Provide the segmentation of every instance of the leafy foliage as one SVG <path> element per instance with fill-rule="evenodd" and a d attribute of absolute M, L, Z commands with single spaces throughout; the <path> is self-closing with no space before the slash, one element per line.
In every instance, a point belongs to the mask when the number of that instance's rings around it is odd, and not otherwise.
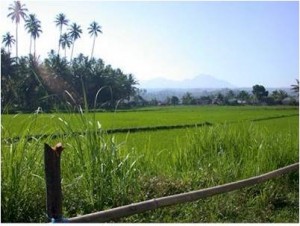
<path fill-rule="evenodd" d="M 300 80 L 296 79 L 297 84 L 293 85 L 295 84 L 291 85 L 293 87 L 291 88 L 294 92 L 299 94 L 299 81 Z"/>
<path fill-rule="evenodd" d="M 13 35 L 10 34 L 10 32 L 8 32 L 4 35 L 3 36 L 2 44 L 3 42 L 6 48 L 7 46 L 7 51 L 9 52 L 11 47 L 12 47 L 13 44 L 15 44 L 15 40 Z"/>
<path fill-rule="evenodd" d="M 66 104 L 65 92 L 70 94 L 69 99 L 67 99 L 73 107 L 85 106 L 91 109 L 97 107 L 113 108 L 122 100 L 128 100 L 131 96 L 135 94 L 136 88 L 133 86 L 137 84 L 132 74 L 125 74 L 119 69 L 114 69 L 109 65 L 105 65 L 102 59 L 89 58 L 81 54 L 70 62 L 58 55 L 52 50 L 42 64 L 33 57 L 21 57 L 19 61 L 15 62 L 3 48 L 1 51 L 1 67 L 2 75 L 1 79 L 3 87 L 2 92 L 2 109 L 33 111 L 40 107 L 47 111 L 51 109 L 63 108 Z"/>
<path fill-rule="evenodd" d="M 266 91 L 265 87 L 261 85 L 254 85 L 253 88 L 252 92 L 256 99 L 256 100 L 261 101 L 268 96 L 268 91 Z"/>
<path fill-rule="evenodd" d="M 28 19 L 25 20 L 25 27 L 30 35 L 31 36 L 30 43 L 30 54 L 31 52 L 31 43 L 33 38 L 34 44 L 34 57 L 36 54 L 36 38 L 38 38 L 39 37 L 41 32 L 42 32 L 41 28 L 41 24 L 40 20 L 37 19 L 35 14 L 29 14 Z"/>

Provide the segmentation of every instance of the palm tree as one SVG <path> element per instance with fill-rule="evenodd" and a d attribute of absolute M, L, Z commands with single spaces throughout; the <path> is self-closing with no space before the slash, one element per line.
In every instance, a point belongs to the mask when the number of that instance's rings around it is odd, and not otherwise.
<path fill-rule="evenodd" d="M 297 84 L 295 85 L 290 85 L 293 87 L 291 88 L 295 93 L 299 93 L 299 81 L 300 80 L 296 79 Z"/>
<path fill-rule="evenodd" d="M 3 34 L 3 39 L 2 44 L 3 42 L 6 48 L 7 46 L 7 52 L 10 53 L 10 49 L 12 46 L 12 44 L 15 44 L 15 40 L 13 35 L 10 34 L 10 32 L 7 32 L 4 36 Z"/>
<path fill-rule="evenodd" d="M 31 35 L 30 44 L 30 53 L 31 55 L 31 50 L 32 40 L 34 40 L 34 57 L 36 54 L 36 37 L 37 39 L 40 35 L 40 32 L 42 32 L 41 27 L 41 22 L 37 19 L 35 14 L 31 14 L 27 17 L 29 18 L 25 20 L 25 28 L 29 31 L 27 32 Z"/>
<path fill-rule="evenodd" d="M 29 52 L 31 55 L 32 43 L 32 35 L 31 35 L 32 33 L 35 21 L 35 19 L 36 19 L 34 14 L 30 14 L 25 21 L 25 28 L 28 32 L 30 35 L 30 41 Z"/>
<path fill-rule="evenodd" d="M 26 14 L 25 12 L 29 10 L 26 7 L 25 9 L 25 4 L 21 4 L 20 1 L 14 1 L 14 3 L 13 5 L 12 3 L 8 9 L 11 11 L 13 11 L 6 16 L 9 17 L 13 20 L 11 21 L 15 21 L 16 25 L 16 56 L 18 59 L 18 25 L 20 22 L 21 18 L 25 19 L 26 18 Z"/>
<path fill-rule="evenodd" d="M 35 24 L 34 29 L 32 35 L 34 42 L 34 57 L 36 54 L 36 39 L 40 37 L 40 33 L 42 33 L 41 26 L 41 21 L 37 19 L 35 22 Z"/>
<path fill-rule="evenodd" d="M 72 43 L 71 37 L 66 33 L 65 33 L 63 34 L 62 34 L 59 41 L 61 46 L 63 47 L 61 48 L 65 50 L 65 59 L 66 57 L 66 50 L 67 46 L 69 49 Z"/>
<path fill-rule="evenodd" d="M 63 25 L 68 25 L 69 20 L 65 18 L 67 17 L 62 13 L 61 13 L 59 14 L 58 14 L 55 21 L 54 21 L 56 24 L 56 26 L 59 26 L 60 31 L 58 51 L 58 55 L 59 55 L 60 47 L 61 46 L 60 39 L 62 35 L 62 31 Z"/>
<path fill-rule="evenodd" d="M 93 56 L 94 48 L 95 44 L 95 40 L 98 35 L 98 31 L 100 33 L 102 33 L 101 27 L 102 26 L 98 25 L 98 23 L 94 21 L 94 22 L 91 23 L 90 26 L 89 28 L 88 26 L 89 34 L 91 34 L 91 36 L 94 36 L 92 50 L 91 55 L 91 59 Z"/>
<path fill-rule="evenodd" d="M 80 25 L 78 25 L 75 23 L 74 23 L 70 26 L 69 31 L 70 31 L 69 33 L 69 37 L 70 35 L 73 44 L 71 54 L 70 61 L 72 61 L 73 52 L 74 48 L 75 41 L 79 38 L 80 38 L 80 33 L 81 35 L 82 31 L 80 27 Z"/>

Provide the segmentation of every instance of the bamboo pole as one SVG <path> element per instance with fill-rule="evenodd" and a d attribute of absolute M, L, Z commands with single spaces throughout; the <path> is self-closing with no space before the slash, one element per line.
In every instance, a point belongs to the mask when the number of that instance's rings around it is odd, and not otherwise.
<path fill-rule="evenodd" d="M 162 207 L 183 203 L 195 201 L 199 199 L 209 197 L 215 195 L 232 191 L 245 187 L 250 186 L 267 181 L 268 180 L 293 171 L 299 170 L 299 162 L 294 164 L 290 165 L 261 175 L 238 181 L 218 186 L 200 190 L 180 194 L 159 198 L 145 201 L 124 206 L 104 211 L 98 212 L 93 213 L 68 219 L 68 222 L 73 223 L 102 222 L 106 222 L 110 220 L 133 215 L 135 214 L 142 213 L 149 210 L 153 210 Z"/>
<path fill-rule="evenodd" d="M 51 148 L 48 144 L 44 143 L 44 155 L 45 171 L 46 185 L 47 201 L 46 199 L 47 205 L 47 213 L 49 220 L 56 222 L 63 222 L 62 215 L 62 192 L 61 185 L 60 162 L 60 158 L 63 148 L 60 142 L 55 147 Z"/>

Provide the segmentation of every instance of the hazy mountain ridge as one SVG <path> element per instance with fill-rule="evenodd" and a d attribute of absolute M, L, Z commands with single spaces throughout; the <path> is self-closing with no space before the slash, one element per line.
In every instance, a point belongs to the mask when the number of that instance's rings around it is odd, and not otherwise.
<path fill-rule="evenodd" d="M 235 88 L 236 86 L 226 81 L 218 79 L 210 75 L 201 74 L 191 79 L 187 79 L 179 81 L 171 80 L 172 79 L 158 78 L 146 81 L 140 81 L 140 88 L 145 89 L 195 89 L 208 88 L 212 89 L 223 88 Z"/>
<path fill-rule="evenodd" d="M 229 90 L 233 90 L 235 94 L 239 92 L 239 91 L 244 90 L 251 94 L 252 88 L 255 84 L 249 87 L 239 87 L 232 84 L 226 81 L 218 79 L 210 75 L 201 74 L 192 79 L 186 79 L 181 81 L 177 81 L 163 78 L 156 78 L 151 80 L 145 81 L 140 81 L 139 88 L 145 90 L 141 96 L 146 99 L 150 100 L 154 98 L 161 101 L 165 100 L 167 97 L 176 96 L 180 98 L 187 92 L 191 93 L 195 97 L 215 95 L 219 93 L 226 94 Z M 289 95 L 293 95 L 293 92 L 290 87 L 265 87 L 269 92 L 270 95 L 274 90 L 278 90 L 280 89 L 286 91 Z"/>

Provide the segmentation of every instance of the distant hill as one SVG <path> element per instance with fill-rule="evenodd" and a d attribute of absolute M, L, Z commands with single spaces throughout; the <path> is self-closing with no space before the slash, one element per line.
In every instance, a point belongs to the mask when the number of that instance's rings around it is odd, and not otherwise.
<path fill-rule="evenodd" d="M 192 79 L 187 79 L 179 81 L 172 80 L 161 78 L 157 78 L 152 80 L 144 81 L 140 81 L 140 88 L 145 89 L 202 89 L 206 88 L 210 89 L 231 88 L 235 88 L 235 86 L 226 81 L 218 79 L 210 75 L 201 74 Z"/>

